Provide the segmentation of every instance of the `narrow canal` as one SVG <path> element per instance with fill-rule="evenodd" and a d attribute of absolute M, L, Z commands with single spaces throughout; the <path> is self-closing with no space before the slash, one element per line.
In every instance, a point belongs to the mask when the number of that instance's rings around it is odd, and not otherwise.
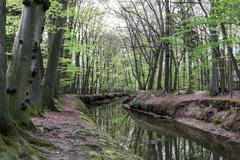
<path fill-rule="evenodd" d="M 229 152 L 226 148 L 227 144 L 223 144 L 219 142 L 210 136 L 204 135 L 198 132 L 194 133 L 194 131 L 187 129 L 183 127 L 181 132 L 178 128 L 178 125 L 170 124 L 173 122 L 158 122 L 152 118 L 147 118 L 143 115 L 135 114 L 131 114 L 122 107 L 122 104 L 118 103 L 100 107 L 90 107 L 90 113 L 93 118 L 100 128 L 109 134 L 117 141 L 120 146 L 137 155 L 141 157 L 145 160 L 235 160 L 239 159 L 240 153 L 234 152 Z M 154 123 L 162 125 L 159 126 L 155 125 Z M 144 121 L 148 119 L 148 122 Z"/>

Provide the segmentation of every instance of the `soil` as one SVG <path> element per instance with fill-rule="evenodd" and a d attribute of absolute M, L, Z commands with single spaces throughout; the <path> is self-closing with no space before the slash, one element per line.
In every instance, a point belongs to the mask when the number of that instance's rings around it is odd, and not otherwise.
<path fill-rule="evenodd" d="M 87 110 L 79 100 L 73 96 L 69 95 L 62 96 L 61 110 L 58 112 L 49 112 L 44 115 L 44 117 L 36 117 L 32 118 L 33 123 L 39 128 L 41 132 L 33 133 L 38 137 L 48 140 L 56 146 L 56 149 L 54 149 L 49 157 L 52 160 L 70 160 L 105 159 L 103 160 L 112 159 L 117 159 L 121 160 L 128 159 L 139 159 L 134 155 L 132 155 L 125 150 L 118 147 L 112 138 L 102 131 L 98 129 L 92 119 L 88 115 Z"/>

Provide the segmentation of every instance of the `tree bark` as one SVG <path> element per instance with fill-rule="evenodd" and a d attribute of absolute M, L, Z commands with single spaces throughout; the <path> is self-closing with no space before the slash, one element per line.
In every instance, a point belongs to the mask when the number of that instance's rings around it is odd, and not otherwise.
<path fill-rule="evenodd" d="M 57 17 L 55 21 L 55 25 L 57 29 L 56 32 L 51 35 L 51 39 L 49 55 L 47 65 L 47 67 L 44 79 L 43 80 L 43 104 L 52 110 L 57 110 L 54 101 L 54 90 L 56 82 L 57 75 L 57 71 L 60 53 L 63 45 L 63 39 L 64 31 L 62 27 L 64 27 L 66 20 L 66 18 L 58 17 Z M 59 3 L 63 4 L 63 10 L 66 10 L 67 8 L 67 1 L 65 0 L 59 0 Z"/>
<path fill-rule="evenodd" d="M 156 71 L 157 71 L 158 62 L 161 48 L 160 47 L 156 49 L 156 53 L 154 55 L 154 62 L 150 67 L 150 77 L 148 87 L 149 90 L 152 90 L 154 87 Z"/>
<path fill-rule="evenodd" d="M 13 118 L 17 123 L 22 124 L 26 124 L 30 121 L 29 116 L 28 107 L 30 102 L 29 99 L 30 92 L 29 94 L 30 87 L 34 77 L 36 76 L 36 67 L 31 67 L 32 61 L 36 55 L 39 49 L 40 39 L 41 41 L 41 35 L 44 23 L 45 15 L 45 11 L 49 8 L 50 4 L 49 1 L 45 0 L 40 3 L 35 1 L 25 1 L 23 10 L 21 20 L 20 26 L 14 43 L 13 52 L 13 57 L 12 61 L 10 61 L 7 73 L 7 89 L 9 101 L 10 112 Z"/>
<path fill-rule="evenodd" d="M 42 59 L 41 61 L 42 55 L 41 57 L 42 52 L 41 54 L 41 49 L 39 49 L 38 54 L 37 52 L 36 58 L 33 62 L 32 65 L 37 65 L 35 66 L 36 68 L 36 73 L 37 71 L 35 78 L 34 76 L 33 81 L 31 86 L 30 95 L 30 99 L 32 103 L 33 107 L 34 107 L 38 110 L 36 111 L 41 111 L 43 109 L 42 106 L 42 87 L 41 85 L 43 72 L 41 64 Z"/>
<path fill-rule="evenodd" d="M 164 53 L 164 49 L 161 49 L 161 52 L 159 57 L 159 61 L 158 74 L 157 86 L 157 90 L 163 89 L 162 88 L 162 75 L 163 65 Z"/>
<path fill-rule="evenodd" d="M 5 35 L 6 13 L 6 2 L 7 1 L 3 0 L 1 1 L 0 2 L 0 36 L 0 67 L 0 103 L 0 134 L 5 135 L 7 135 L 12 126 L 10 119 L 10 116 L 8 107 L 7 103 L 6 84 L 6 64 L 5 47 L 6 39 Z"/>
<path fill-rule="evenodd" d="M 239 80 L 237 81 L 239 81 L 238 84 L 238 89 L 240 89 L 240 71 L 238 67 L 237 61 L 233 54 L 233 50 L 231 46 L 227 45 L 227 46 L 228 55 L 230 56 L 232 63 L 233 66 Z M 225 25 L 223 24 L 221 24 L 221 28 L 223 36 L 223 39 L 226 40 L 228 39 L 228 36 Z"/>
<path fill-rule="evenodd" d="M 166 43 L 165 46 L 165 80 L 164 85 L 165 83 L 164 88 L 165 92 L 170 92 L 169 82 L 170 78 L 170 43 L 168 42 L 164 42 Z M 169 4 L 170 6 L 169 0 L 166 0 L 166 27 L 166 36 L 169 36 L 170 34 L 170 8 Z"/>
<path fill-rule="evenodd" d="M 212 72 L 211 83 L 211 87 L 210 92 L 211 96 L 215 96 L 219 94 L 218 76 L 218 68 L 217 70 L 219 57 L 218 55 L 219 53 L 218 54 L 218 50 L 215 46 L 215 48 L 212 48 Z M 216 31 L 212 29 L 210 32 L 212 36 L 211 37 L 213 42 L 217 42 L 218 40 L 216 36 L 217 32 Z"/>

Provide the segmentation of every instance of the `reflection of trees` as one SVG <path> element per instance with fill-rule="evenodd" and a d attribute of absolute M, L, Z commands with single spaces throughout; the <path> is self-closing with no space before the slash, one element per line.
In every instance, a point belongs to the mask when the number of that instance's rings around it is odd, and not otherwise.
<path fill-rule="evenodd" d="M 194 142 L 185 138 L 166 135 L 162 133 L 157 133 L 152 131 L 148 131 L 140 126 L 128 115 L 126 111 L 122 109 L 120 105 L 113 104 L 105 107 L 101 107 L 89 110 L 91 115 L 92 115 L 96 122 L 102 129 L 111 134 L 114 139 L 123 147 L 142 157 L 146 160 L 225 160 L 225 159 L 201 146 L 198 145 Z"/>
<path fill-rule="evenodd" d="M 163 150 L 162 139 L 162 135 L 159 133 L 157 133 L 157 138 L 158 142 L 157 145 L 159 156 L 158 155 L 159 159 L 159 160 L 163 160 Z"/>
<path fill-rule="evenodd" d="M 148 139 L 147 148 L 147 152 L 145 156 L 145 160 L 156 160 L 157 154 L 156 146 L 155 145 L 153 136 L 153 132 L 149 131 L 147 131 Z"/>

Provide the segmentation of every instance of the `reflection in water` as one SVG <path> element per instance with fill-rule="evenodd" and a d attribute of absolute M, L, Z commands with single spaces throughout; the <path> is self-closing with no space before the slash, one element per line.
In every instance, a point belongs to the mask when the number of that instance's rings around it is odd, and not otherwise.
<path fill-rule="evenodd" d="M 176 136 L 172 136 L 161 133 L 148 130 L 140 127 L 122 107 L 118 104 L 112 104 L 111 106 L 107 106 L 94 108 L 90 109 L 91 114 L 101 129 L 107 132 L 118 142 L 120 146 L 138 155 L 146 160 L 227 160 L 216 153 L 214 153 L 190 140 L 185 138 Z"/>

